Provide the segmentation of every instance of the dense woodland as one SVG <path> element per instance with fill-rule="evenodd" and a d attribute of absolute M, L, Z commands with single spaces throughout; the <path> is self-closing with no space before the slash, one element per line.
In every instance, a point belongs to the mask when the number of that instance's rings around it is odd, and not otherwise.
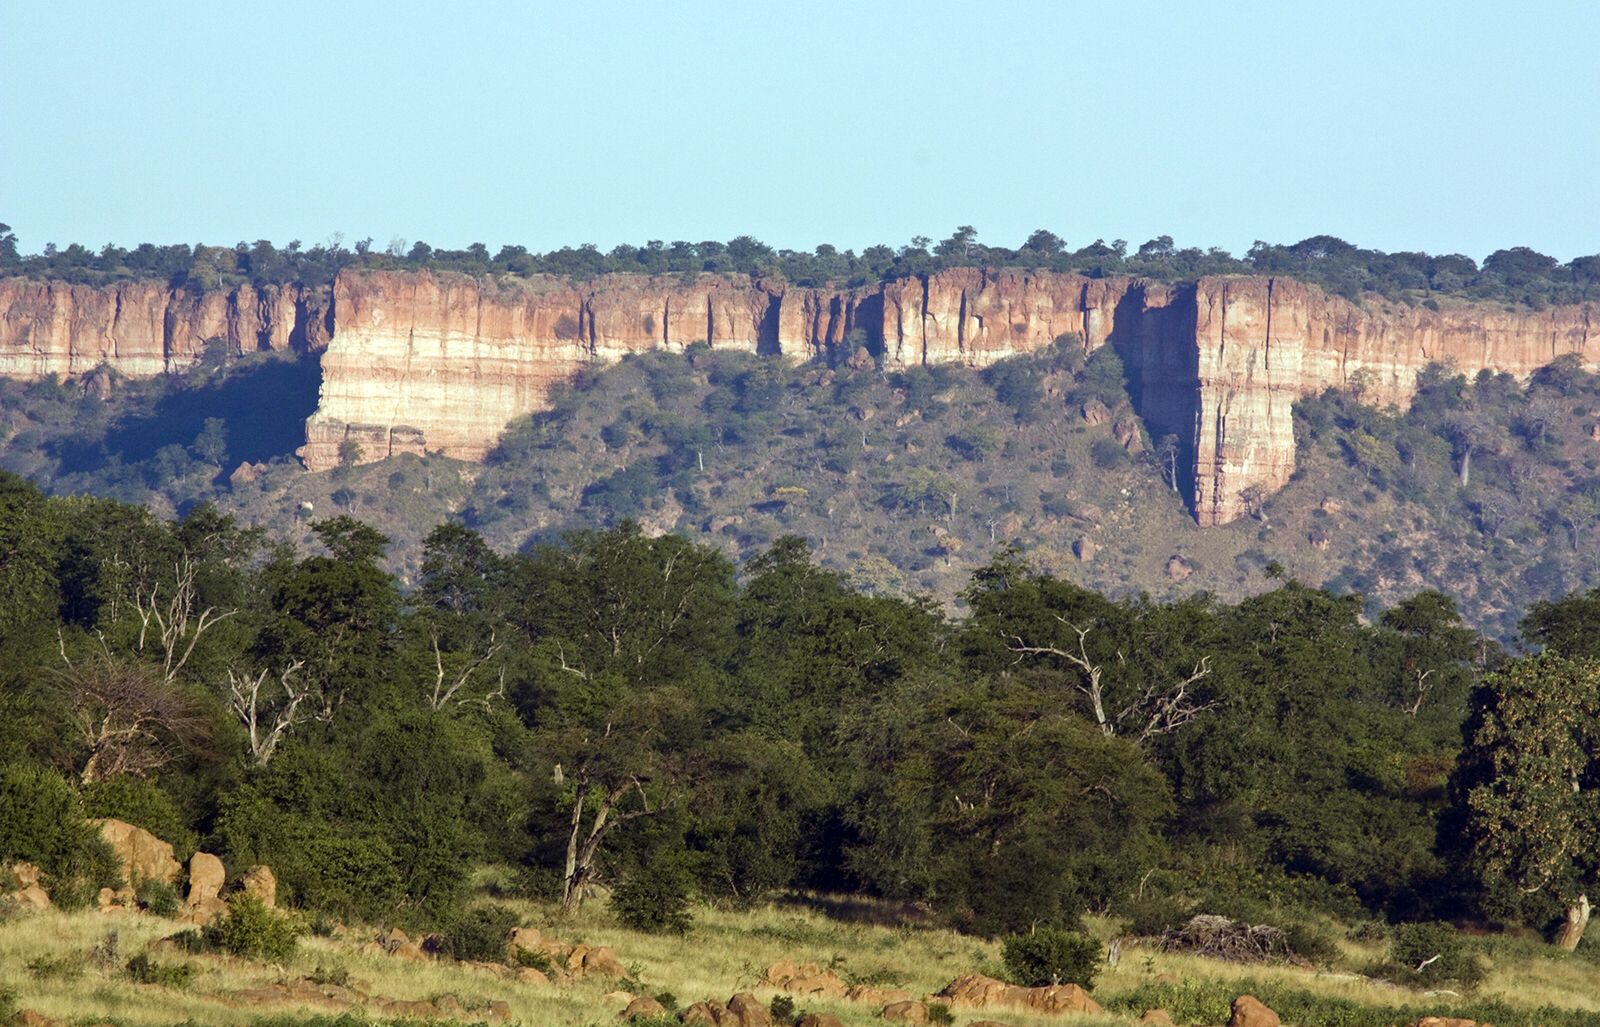
<path fill-rule="evenodd" d="M 470 869 L 485 862 L 516 868 L 506 888 L 578 904 L 602 885 L 633 923 L 688 930 L 687 898 L 739 905 L 790 887 L 878 895 L 918 904 L 941 921 L 985 937 L 1072 923 L 1086 910 L 1114 914 L 1148 934 L 1202 911 L 1283 923 L 1298 911 L 1420 922 L 1448 919 L 1550 930 L 1598 874 L 1594 796 L 1600 784 L 1600 592 L 1536 606 L 1522 628 L 1540 656 L 1517 658 L 1465 627 L 1448 597 L 1426 591 L 1364 620 L 1360 601 L 1287 580 L 1244 602 L 1115 600 L 1039 571 L 1006 549 L 970 579 L 960 620 L 919 599 L 863 594 L 814 562 L 801 540 L 783 537 L 743 566 L 678 535 L 646 536 L 630 521 L 504 557 L 456 523 L 433 530 L 413 589 L 381 569 L 386 537 L 348 516 L 317 521 L 318 551 L 298 556 L 203 504 L 170 523 L 113 500 L 48 497 L 6 475 L 0 501 L 0 857 L 38 862 L 60 903 L 88 902 L 109 871 L 81 818 L 117 815 L 175 841 L 182 857 L 200 845 L 238 867 L 270 863 L 294 905 L 337 916 L 436 926 L 460 915 Z M 1315 936 L 1294 942 L 1314 959 Z"/>
<path fill-rule="evenodd" d="M 942 241 L 919 235 L 903 246 L 874 245 L 857 252 L 822 243 L 811 252 L 774 248 L 746 235 L 726 242 L 650 241 L 641 246 L 623 244 L 604 252 L 591 243 L 539 253 L 508 243 L 492 254 L 482 242 L 455 251 L 397 238 L 377 249 L 369 237 L 346 247 L 341 233 L 308 248 L 296 239 L 281 248 L 266 240 L 229 246 L 141 244 L 133 248 L 49 244 L 38 254 L 22 255 L 10 228 L 0 223 L 0 273 L 92 283 L 130 278 L 157 279 L 172 285 L 206 289 L 243 284 L 299 283 L 325 287 L 343 267 L 446 270 L 476 275 L 553 275 L 585 280 L 606 273 L 680 274 L 737 273 L 780 278 L 802 285 L 842 284 L 854 286 L 971 265 L 1081 272 L 1096 277 L 1125 274 L 1173 281 L 1218 274 L 1265 274 L 1295 277 L 1353 299 L 1366 292 L 1426 302 L 1432 292 L 1539 307 L 1588 300 L 1600 294 L 1600 253 L 1566 262 L 1522 246 L 1497 250 L 1479 262 L 1469 256 L 1369 250 L 1329 235 L 1314 236 L 1289 246 L 1257 241 L 1242 258 L 1219 248 L 1178 247 L 1169 235 L 1132 247 L 1124 240 L 1100 240 L 1075 248 L 1050 230 L 1038 229 L 1016 248 L 979 244 L 975 228 L 963 225 Z"/>

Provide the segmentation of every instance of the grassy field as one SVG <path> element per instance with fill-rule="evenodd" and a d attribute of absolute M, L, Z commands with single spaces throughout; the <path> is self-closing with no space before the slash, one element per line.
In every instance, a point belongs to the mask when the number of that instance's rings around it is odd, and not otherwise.
<path fill-rule="evenodd" d="M 763 968 L 784 957 L 832 967 L 846 982 L 905 988 L 919 996 L 933 993 L 962 972 L 1000 973 L 1000 946 L 928 926 L 884 926 L 800 902 L 736 911 L 701 908 L 687 937 L 639 934 L 619 927 L 600 904 L 565 922 L 550 907 L 516 902 L 525 923 L 564 939 L 613 946 L 632 981 L 590 977 L 562 985 L 521 983 L 470 965 L 441 962 L 415 963 L 358 951 L 376 932 L 356 926 L 330 937 L 306 937 L 292 963 L 284 966 L 161 950 L 151 955 L 158 964 L 190 963 L 196 973 L 181 990 L 134 983 L 122 969 L 128 959 L 179 925 L 148 915 L 50 912 L 0 924 L 0 988 L 14 989 L 20 1006 L 79 1023 L 224 1025 L 334 1016 L 337 1006 L 239 1000 L 234 994 L 318 973 L 347 972 L 352 983 L 374 996 L 407 1000 L 453 995 L 470 1011 L 497 999 L 508 1004 L 513 1021 L 528 1025 L 596 1025 L 614 1022 L 624 1000 L 607 996 L 625 985 L 652 996 L 668 992 L 681 1006 L 749 989 L 766 1001 L 779 992 L 760 984 Z M 1241 991 L 1292 997 L 1328 1012 L 1302 1015 L 1300 1023 L 1384 1023 L 1380 1008 L 1397 1024 L 1428 1014 L 1470 1015 L 1481 1009 L 1514 1010 L 1539 1022 L 1531 1010 L 1550 1006 L 1572 1011 L 1561 1023 L 1600 1023 L 1600 968 L 1585 958 L 1559 957 L 1533 942 L 1506 942 L 1485 946 L 1493 969 L 1474 997 L 1422 996 L 1341 969 L 1366 965 L 1381 955 L 1381 946 L 1345 942 L 1338 972 L 1285 967 L 1242 967 L 1128 944 L 1095 985 L 1094 996 L 1109 1011 L 1102 1017 L 1049 1017 L 1009 1011 L 953 1010 L 957 1026 L 988 1017 L 1023 1027 L 1057 1024 L 1128 1024 L 1149 1000 L 1166 999 L 1179 1015 L 1221 1023 L 1228 998 Z M 805 1011 L 831 1011 L 849 1026 L 881 1023 L 875 1007 L 847 1002 L 802 1001 Z M 94 958 L 114 931 L 116 957 Z M 1092 928 L 1107 935 L 1114 925 L 1095 921 Z"/>

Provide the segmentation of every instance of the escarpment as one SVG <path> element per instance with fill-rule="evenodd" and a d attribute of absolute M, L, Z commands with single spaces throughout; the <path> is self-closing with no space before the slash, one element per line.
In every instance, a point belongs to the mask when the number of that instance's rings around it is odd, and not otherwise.
<path fill-rule="evenodd" d="M 131 378 L 183 371 L 198 361 L 208 341 L 220 338 L 234 354 L 265 350 L 312 352 L 325 346 L 331 333 L 328 292 L 300 285 L 239 286 L 230 290 L 201 291 L 144 281 L 128 281 L 102 286 L 13 277 L 0 279 L 0 376 L 29 379 L 50 375 L 71 376 L 107 366 Z"/>
<path fill-rule="evenodd" d="M 1452 300 L 1438 310 L 1368 297 L 1359 304 L 1282 277 L 1221 277 L 1176 284 L 1120 277 L 966 268 L 857 288 L 813 288 L 746 276 L 605 276 L 581 283 L 552 277 L 492 279 L 425 272 L 345 271 L 329 293 L 292 285 L 200 293 L 132 281 L 102 288 L 18 279 L 0 279 L 0 375 L 81 374 L 105 363 L 132 377 L 180 371 L 196 361 L 207 340 L 221 338 L 235 352 L 259 349 L 323 350 L 320 400 L 299 453 L 312 471 L 412 451 L 479 461 L 492 449 L 510 420 L 548 407 L 551 387 L 588 367 L 649 350 L 681 351 L 695 343 L 803 362 L 839 362 L 866 350 L 890 368 L 951 362 L 978 367 L 1046 346 L 1065 333 L 1080 337 L 1086 350 L 1112 344 L 1124 361 L 1134 402 L 1152 436 L 1176 436 L 1190 505 L 1201 525 L 1224 524 L 1288 481 L 1296 466 L 1291 407 L 1298 398 L 1332 387 L 1355 389 L 1367 402 L 1405 404 L 1414 392 L 1416 373 L 1432 361 L 1449 360 L 1466 373 L 1487 369 L 1523 376 L 1567 353 L 1600 363 L 1591 324 L 1600 323 L 1600 304 L 1531 309 Z"/>

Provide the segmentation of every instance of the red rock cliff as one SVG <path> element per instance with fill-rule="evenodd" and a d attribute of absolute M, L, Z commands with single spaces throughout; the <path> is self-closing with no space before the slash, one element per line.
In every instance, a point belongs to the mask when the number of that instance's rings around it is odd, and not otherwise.
<path fill-rule="evenodd" d="M 241 286 L 230 291 L 195 292 L 137 280 L 99 287 L 13 277 L 0 279 L 0 376 L 22 378 L 81 374 L 106 365 L 131 378 L 185 370 L 198 359 L 208 339 L 222 338 L 234 353 L 262 350 L 316 350 L 328 339 L 326 297 L 302 286 Z"/>

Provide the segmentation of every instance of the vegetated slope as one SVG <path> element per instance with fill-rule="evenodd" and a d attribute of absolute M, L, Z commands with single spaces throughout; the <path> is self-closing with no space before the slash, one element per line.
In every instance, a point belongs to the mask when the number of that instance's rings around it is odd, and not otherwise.
<path fill-rule="evenodd" d="M 1469 622 L 1507 638 L 1528 603 L 1600 582 L 1600 378 L 1560 361 L 1525 386 L 1502 374 L 1469 382 L 1445 368 L 1429 369 L 1410 412 L 1362 406 L 1358 391 L 1304 400 L 1296 407 L 1301 467 L 1290 485 L 1231 526 L 1200 529 L 1170 485 L 1174 466 L 1131 410 L 1116 355 L 1106 346 L 1085 360 L 1075 340 L 981 371 L 939 366 L 886 375 L 866 361 L 824 369 L 694 346 L 688 357 L 651 353 L 585 374 L 556 395 L 556 409 L 511 426 L 487 467 L 410 456 L 313 476 L 287 455 L 314 391 L 314 366 L 278 357 L 214 360 L 182 378 L 134 383 L 90 378 L 84 389 L 0 381 L 0 467 L 28 475 L 54 492 L 93 492 L 174 512 L 209 498 L 280 537 L 304 541 L 308 517 L 343 511 L 372 522 L 395 539 L 394 561 L 414 570 L 420 536 L 453 513 L 506 549 L 626 518 L 707 539 L 743 559 L 785 533 L 810 539 L 819 561 L 870 587 L 952 598 L 998 547 L 1015 544 L 1038 566 L 1101 590 L 1169 596 L 1207 590 L 1230 600 L 1266 587 L 1263 571 L 1274 561 L 1303 581 L 1356 590 L 1385 605 L 1430 586 L 1457 596 Z"/>

